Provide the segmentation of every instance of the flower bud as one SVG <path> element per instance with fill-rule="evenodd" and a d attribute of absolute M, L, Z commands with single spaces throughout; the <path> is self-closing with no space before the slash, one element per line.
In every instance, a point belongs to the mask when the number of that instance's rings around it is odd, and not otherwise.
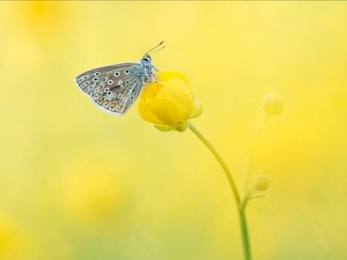
<path fill-rule="evenodd" d="M 284 104 L 282 99 L 278 94 L 274 93 L 270 93 L 265 96 L 263 100 L 263 108 L 267 115 L 278 115 L 282 113 L 284 108 Z"/>
<path fill-rule="evenodd" d="M 253 183 L 254 188 L 258 191 L 264 191 L 268 189 L 269 187 L 269 183 L 266 177 L 262 175 L 258 175 L 256 176 L 255 177 Z"/>

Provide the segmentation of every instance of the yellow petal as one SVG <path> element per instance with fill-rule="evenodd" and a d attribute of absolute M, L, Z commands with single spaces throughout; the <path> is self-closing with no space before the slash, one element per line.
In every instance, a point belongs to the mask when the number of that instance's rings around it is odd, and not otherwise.
<path fill-rule="evenodd" d="M 156 82 L 154 83 L 149 83 L 145 85 L 140 94 L 140 100 L 142 100 L 142 102 L 146 102 L 151 99 L 155 98 L 159 92 L 160 92 L 164 85 Z"/>
<path fill-rule="evenodd" d="M 158 72 L 157 74 L 157 78 L 158 77 L 160 81 L 167 82 L 172 79 L 177 78 L 178 78 L 184 81 L 184 82 L 190 89 L 190 84 L 187 78 L 182 74 L 178 72 L 170 71 L 166 71 L 162 72 Z"/>
<path fill-rule="evenodd" d="M 168 81 L 165 86 L 156 97 L 156 101 L 160 103 L 160 107 L 157 107 L 156 114 L 159 119 L 164 123 L 174 126 L 180 123 L 187 121 L 194 109 L 194 100 L 192 94 L 183 81 L 179 78 L 175 78 Z"/>
<path fill-rule="evenodd" d="M 181 122 L 185 120 L 184 119 L 181 115 L 179 107 L 173 102 L 166 100 L 168 99 L 162 98 L 157 98 L 145 104 L 145 109 L 149 111 L 150 111 L 147 115 L 147 116 L 151 114 L 150 120 L 144 119 L 152 123 L 172 126 L 176 126 L 177 122 Z"/>
<path fill-rule="evenodd" d="M 157 124 L 162 124 L 162 123 L 150 108 L 147 103 L 141 102 L 141 100 L 138 104 L 138 110 L 140 114 L 141 117 L 145 120 L 152 123 Z"/>

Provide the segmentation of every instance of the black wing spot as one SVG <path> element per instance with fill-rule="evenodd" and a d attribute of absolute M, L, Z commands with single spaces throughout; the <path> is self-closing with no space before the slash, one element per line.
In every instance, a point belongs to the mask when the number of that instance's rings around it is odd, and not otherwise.
<path fill-rule="evenodd" d="M 112 86 L 108 89 L 111 91 L 114 91 L 116 89 L 122 87 L 119 85 L 114 85 L 116 86 Z"/>

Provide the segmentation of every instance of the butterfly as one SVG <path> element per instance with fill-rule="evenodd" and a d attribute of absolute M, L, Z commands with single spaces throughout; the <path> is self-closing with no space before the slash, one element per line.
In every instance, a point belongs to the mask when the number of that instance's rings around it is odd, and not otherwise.
<path fill-rule="evenodd" d="M 162 41 L 161 43 L 143 55 L 143 56 L 139 62 L 131 62 L 115 64 L 96 68 L 86 71 L 75 77 L 75 82 L 79 89 L 86 93 L 98 107 L 105 111 L 113 114 L 122 115 L 126 113 L 127 111 L 137 98 L 142 89 L 146 83 L 155 82 L 157 81 L 156 74 L 158 71 L 152 64 L 150 52 L 164 48 Z"/>

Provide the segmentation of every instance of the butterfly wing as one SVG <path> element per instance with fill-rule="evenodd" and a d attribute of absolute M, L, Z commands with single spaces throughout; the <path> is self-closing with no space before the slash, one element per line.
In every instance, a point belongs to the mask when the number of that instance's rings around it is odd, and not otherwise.
<path fill-rule="evenodd" d="M 108 112 L 123 115 L 137 98 L 144 84 L 142 77 L 142 68 L 140 63 L 121 63 L 123 64 L 112 65 L 98 68 L 87 71 L 77 76 L 75 80 L 78 87 L 87 94 L 88 94 L 98 107 Z"/>

